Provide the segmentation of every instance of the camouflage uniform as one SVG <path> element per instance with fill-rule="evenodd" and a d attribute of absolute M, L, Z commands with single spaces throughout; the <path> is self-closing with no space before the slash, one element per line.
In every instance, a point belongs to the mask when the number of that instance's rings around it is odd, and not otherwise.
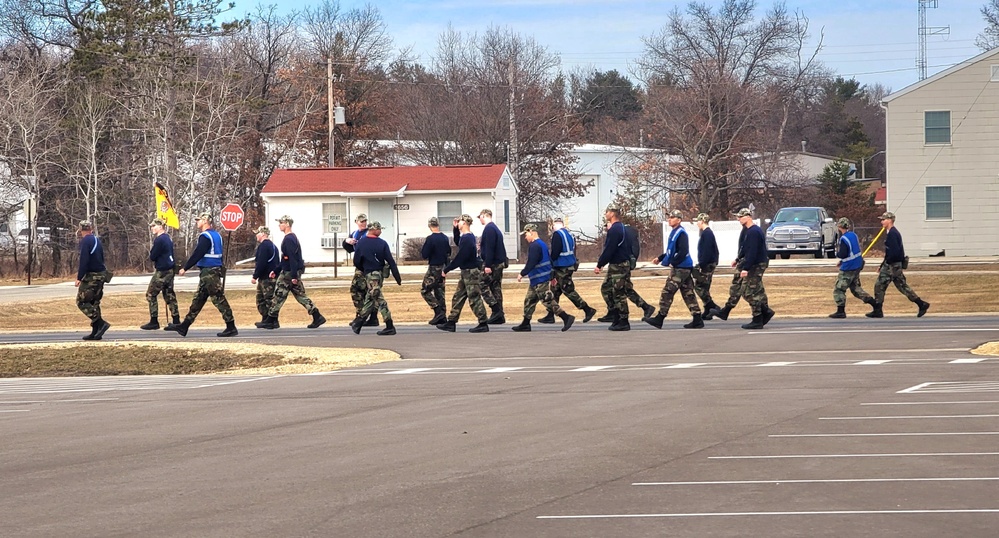
<path fill-rule="evenodd" d="M 362 304 L 361 312 L 359 317 L 365 317 L 369 316 L 377 310 L 381 315 L 387 324 L 391 321 L 391 314 L 383 295 L 382 288 L 384 280 L 383 271 L 373 271 L 365 275 L 366 294 Z"/>
<path fill-rule="evenodd" d="M 272 317 L 277 317 L 290 292 L 294 296 L 298 303 L 305 307 L 310 316 L 317 308 L 306 294 L 302 281 L 295 275 L 287 271 L 281 271 L 276 280 L 272 302 L 269 314 Z M 298 279 L 297 283 L 292 282 L 293 279 Z"/>
<path fill-rule="evenodd" d="M 231 308 L 225 296 L 222 281 L 224 271 L 222 267 L 205 267 L 200 269 L 198 287 L 189 311 L 184 320 L 188 326 L 192 324 L 206 303 L 209 298 L 219 311 L 223 319 L 227 324 L 234 323 L 234 316 Z"/>
<path fill-rule="evenodd" d="M 258 312 L 262 316 L 268 316 L 272 304 L 276 286 L 276 279 L 267 277 L 262 277 L 257 280 L 256 295 L 256 304 Z"/>
<path fill-rule="evenodd" d="M 607 304 L 608 308 L 617 310 L 623 319 L 627 319 L 629 312 L 628 306 L 629 290 L 641 301 L 633 289 L 630 278 L 631 269 L 629 260 L 621 263 L 607 265 L 606 277 L 601 287 L 601 294 L 604 300 Z"/>
<path fill-rule="evenodd" d="M 428 305 L 433 309 L 442 308 L 446 308 L 445 284 L 445 280 L 442 274 L 444 265 L 429 265 L 423 280 L 421 290 L 421 295 Z"/>
<path fill-rule="evenodd" d="M 488 320 L 482 294 L 480 287 L 482 278 L 480 269 L 462 269 L 458 283 L 452 299 L 451 311 L 448 317 L 448 321 L 456 324 L 467 299 L 472 310 L 480 324 L 484 324 Z"/>
<path fill-rule="evenodd" d="M 491 274 L 487 274 L 484 270 L 481 273 L 482 277 L 481 288 L 482 300 L 491 307 L 496 307 L 503 303 L 502 286 L 503 272 L 506 264 L 491 265 Z"/>
<path fill-rule="evenodd" d="M 360 317 L 363 303 L 367 291 L 367 287 L 364 273 L 359 269 L 355 269 L 349 290 L 352 301 L 355 307 L 356 315 Z"/>
<path fill-rule="evenodd" d="M 691 276 L 693 280 L 693 290 L 698 298 L 699 297 L 705 305 L 711 305 L 713 302 L 710 291 L 714 271 L 716 268 L 716 264 L 708 264 L 703 268 L 695 265 L 691 272 Z"/>
<path fill-rule="evenodd" d="M 100 304 L 103 296 L 103 290 L 105 282 L 105 272 L 87 272 L 79 284 L 76 303 L 81 312 L 94 322 L 101 318 L 101 308 Z"/>
<path fill-rule="evenodd" d="M 871 299 L 871 295 L 862 289 L 860 279 L 861 270 L 840 271 L 834 288 L 833 295 L 836 306 L 846 306 L 846 291 L 849 289 L 855 297 L 866 302 Z"/>
<path fill-rule="evenodd" d="M 161 271 L 155 271 L 152 276 L 146 291 L 145 296 L 149 306 L 150 318 L 158 318 L 158 296 L 161 292 L 174 320 L 179 319 L 179 309 L 176 295 L 174 289 L 174 273 L 173 268 Z"/>
<path fill-rule="evenodd" d="M 525 296 L 524 305 L 524 313 L 525 319 L 530 319 L 534 314 L 536 307 L 539 302 L 543 305 L 546 310 L 553 313 L 557 316 L 561 315 L 564 311 L 556 301 L 549 282 L 545 282 L 533 286 L 529 286 Z"/>
<path fill-rule="evenodd" d="M 691 269 L 687 268 L 683 268 L 671 267 L 669 276 L 665 284 L 661 294 L 659 306 L 659 311 L 662 316 L 668 314 L 676 292 L 680 291 L 682 297 L 691 314 L 699 314 L 701 313 L 694 290 L 694 284 L 691 275 Z"/>
<path fill-rule="evenodd" d="M 584 309 L 588 307 L 586 303 L 575 289 L 573 278 L 573 274 L 578 268 L 578 262 L 576 265 L 567 267 L 553 267 L 554 286 L 552 286 L 554 294 L 554 298 L 557 302 L 560 296 L 564 294 L 577 308 Z"/>
<path fill-rule="evenodd" d="M 885 293 L 890 282 L 893 283 L 898 290 L 900 292 L 911 301 L 919 304 L 922 301 L 912 288 L 908 285 L 902 269 L 902 264 L 900 262 L 888 264 L 882 262 L 874 289 L 874 298 L 877 304 L 883 304 Z"/>
<path fill-rule="evenodd" d="M 768 263 L 759 263 L 749 268 L 746 276 L 742 285 L 742 295 L 752 308 L 753 316 L 761 316 L 767 309 L 768 300 L 762 279 L 765 271 L 768 267 Z"/>

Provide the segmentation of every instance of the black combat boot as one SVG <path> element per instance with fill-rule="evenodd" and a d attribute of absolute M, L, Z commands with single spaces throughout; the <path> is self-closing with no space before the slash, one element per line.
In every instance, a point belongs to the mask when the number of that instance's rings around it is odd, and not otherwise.
<path fill-rule="evenodd" d="M 710 311 L 711 317 L 716 317 L 722 320 L 727 320 L 730 313 L 733 308 L 732 306 L 727 305 L 721 308 L 715 308 Z"/>
<path fill-rule="evenodd" d="M 378 312 L 376 311 L 371 314 L 365 322 L 364 320 L 363 326 L 368 327 L 375 327 L 379 326 L 378 316 Z"/>
<path fill-rule="evenodd" d="M 306 327 L 309 328 L 317 328 L 327 322 L 326 318 L 322 315 L 318 309 L 315 309 L 312 314 L 313 318 L 313 322 Z"/>
<path fill-rule="evenodd" d="M 610 331 L 630 331 L 630 324 L 627 315 L 623 315 L 619 312 L 615 310 L 615 319 L 612 324 L 609 328 Z"/>
<path fill-rule="evenodd" d="M 230 337 L 238 335 L 238 331 L 234 321 L 230 322 L 226 322 L 226 328 L 224 331 L 217 333 L 217 337 Z"/>
<path fill-rule="evenodd" d="M 178 316 L 174 316 L 171 323 L 164 327 L 164 331 L 176 331 L 177 327 L 181 324 L 181 320 Z"/>
<path fill-rule="evenodd" d="M 193 322 L 194 321 L 189 321 L 185 319 L 182 323 L 177 326 L 176 332 L 182 336 L 186 337 L 189 329 Z"/>
<path fill-rule="evenodd" d="M 884 318 L 883 311 L 883 304 L 875 302 L 872 306 L 872 311 L 865 314 L 866 317 L 871 318 Z"/>
<path fill-rule="evenodd" d="M 498 325 L 499 324 L 505 324 L 505 314 L 501 303 L 497 302 L 497 304 L 493 307 L 491 307 L 492 311 L 492 315 L 487 319 L 486 323 Z"/>
<path fill-rule="evenodd" d="M 511 328 L 514 332 L 531 332 L 531 321 L 529 317 L 525 317 L 521 323 Z"/>
<path fill-rule="evenodd" d="M 829 318 L 839 319 L 843 319 L 847 317 L 845 311 L 845 305 L 839 306 L 838 304 L 836 312 L 829 315 Z"/>
<path fill-rule="evenodd" d="M 437 325 L 443 323 L 447 320 L 446 315 L 445 309 L 439 306 L 434 309 L 435 316 L 430 320 L 429 324 L 433 325 Z"/>
<path fill-rule="evenodd" d="M 393 321 L 390 319 L 386 319 L 385 322 L 386 327 L 375 334 L 380 336 L 391 335 L 397 335 L 396 330 Z"/>
<path fill-rule="evenodd" d="M 762 314 L 758 315 L 754 315 L 751 322 L 746 324 L 741 325 L 741 328 L 749 330 L 756 330 L 764 328 L 764 324 L 762 320 L 763 316 Z"/>
<path fill-rule="evenodd" d="M 90 324 L 92 328 L 91 332 L 87 335 L 81 339 L 87 341 L 95 340 L 95 336 L 97 332 L 98 328 L 98 319 L 92 320 Z"/>
<path fill-rule="evenodd" d="M 607 314 L 597 319 L 598 322 L 607 322 L 614 323 L 617 319 L 616 313 L 616 309 L 611 308 L 613 309 L 609 309 Z"/>
<path fill-rule="evenodd" d="M 585 302 L 583 307 L 584 315 L 583 323 L 589 322 L 597 312 L 597 310 L 588 306 Z"/>
<path fill-rule="evenodd" d="M 93 340 L 101 340 L 106 331 L 110 328 L 110 324 L 104 320 L 99 316 L 95 323 L 95 331 L 93 334 Z"/>
<path fill-rule="evenodd" d="M 259 328 L 263 328 L 262 325 L 263 325 L 268 321 L 268 317 L 269 317 L 267 313 L 263 313 L 260 321 L 254 323 L 255 327 Z"/>
<path fill-rule="evenodd" d="M 557 316 L 563 321 L 563 327 L 561 328 L 561 332 L 567 331 L 572 325 L 576 318 L 564 311 Z"/>
<path fill-rule="evenodd" d="M 488 322 L 480 322 L 474 327 L 468 330 L 471 333 L 481 333 L 488 332 L 489 330 Z"/>
<path fill-rule="evenodd" d="M 547 324 L 555 324 L 555 316 L 554 311 L 549 311 L 545 316 L 537 320 L 538 323 Z"/>
<path fill-rule="evenodd" d="M 356 316 L 349 324 L 354 334 L 360 334 L 361 329 L 365 324 L 365 317 L 361 316 Z"/>
<path fill-rule="evenodd" d="M 697 313 L 692 315 L 692 321 L 689 323 L 683 325 L 683 328 L 692 329 L 696 329 L 703 328 L 704 326 L 702 315 L 703 314 Z"/>
<path fill-rule="evenodd" d="M 156 330 L 160 328 L 158 321 L 158 317 L 153 316 L 147 324 L 140 326 L 140 329 L 145 330 Z"/>
<path fill-rule="evenodd" d="M 648 317 L 650 316 L 643 317 L 642 320 L 654 327 L 658 329 L 662 328 L 667 314 L 661 313 L 657 314 L 659 315 Z"/>
<path fill-rule="evenodd" d="M 646 303 L 645 305 L 641 307 L 643 309 L 644 317 L 653 317 L 656 312 L 655 306 Z"/>
<path fill-rule="evenodd" d="M 268 316 L 265 321 L 261 322 L 258 326 L 260 328 L 272 330 L 280 327 L 277 316 Z"/>
<path fill-rule="evenodd" d="M 448 332 L 456 332 L 456 322 L 454 321 L 446 320 L 445 322 L 440 324 L 436 325 L 436 328 Z"/>
<path fill-rule="evenodd" d="M 917 317 L 922 317 L 926 313 L 930 306 L 930 303 L 923 301 L 921 299 L 917 301 L 918 308 Z"/>
<path fill-rule="evenodd" d="M 712 310 L 720 310 L 720 308 L 717 304 L 712 301 L 710 301 L 704 305 L 704 312 L 702 316 L 702 320 L 709 321 L 713 319 Z"/>
<path fill-rule="evenodd" d="M 775 311 L 771 309 L 768 304 L 763 304 L 763 311 L 761 315 L 761 321 L 763 325 L 768 324 L 775 314 Z"/>

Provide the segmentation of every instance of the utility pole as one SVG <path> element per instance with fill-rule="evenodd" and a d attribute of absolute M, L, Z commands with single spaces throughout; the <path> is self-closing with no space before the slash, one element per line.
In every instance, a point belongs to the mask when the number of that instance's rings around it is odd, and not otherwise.
<path fill-rule="evenodd" d="M 917 65 L 919 72 L 919 80 L 924 80 L 927 76 L 927 35 L 949 35 L 950 31 L 950 27 L 928 27 L 926 20 L 926 12 L 927 8 L 938 8 L 938 0 L 918 0 L 919 30 L 918 28 L 919 44 L 919 50 L 918 54 Z"/>
<path fill-rule="evenodd" d="M 515 102 L 516 98 L 514 82 L 514 63 L 512 59 L 509 62 L 508 80 L 509 88 L 509 114 L 510 136 L 510 145 L 508 161 L 508 166 L 511 176 L 517 181 L 518 153 L 518 139 L 515 112 Z"/>
<path fill-rule="evenodd" d="M 332 58 L 327 59 L 327 73 L 328 117 L 328 145 L 329 149 L 328 162 L 328 167 L 333 168 L 335 164 L 334 141 L 334 106 Z"/>

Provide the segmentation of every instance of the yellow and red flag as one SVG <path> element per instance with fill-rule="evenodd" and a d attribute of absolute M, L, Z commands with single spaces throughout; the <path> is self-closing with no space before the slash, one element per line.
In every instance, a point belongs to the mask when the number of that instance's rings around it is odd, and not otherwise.
<path fill-rule="evenodd" d="M 158 182 L 155 183 L 156 211 L 157 218 L 162 219 L 171 228 L 179 229 L 179 218 L 170 200 L 166 189 Z"/>

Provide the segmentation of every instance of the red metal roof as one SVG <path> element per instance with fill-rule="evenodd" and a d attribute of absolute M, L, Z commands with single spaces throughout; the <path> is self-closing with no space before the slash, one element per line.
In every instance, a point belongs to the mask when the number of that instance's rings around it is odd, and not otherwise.
<path fill-rule="evenodd" d="M 275 169 L 262 191 L 263 194 L 336 192 L 355 193 L 397 191 L 405 187 L 407 191 L 451 191 L 495 189 L 507 165 L 494 165 L 442 166 L 419 166 Z"/>
<path fill-rule="evenodd" d="M 886 187 L 881 187 L 877 189 L 875 196 L 875 205 L 882 205 L 886 204 L 887 196 Z"/>

